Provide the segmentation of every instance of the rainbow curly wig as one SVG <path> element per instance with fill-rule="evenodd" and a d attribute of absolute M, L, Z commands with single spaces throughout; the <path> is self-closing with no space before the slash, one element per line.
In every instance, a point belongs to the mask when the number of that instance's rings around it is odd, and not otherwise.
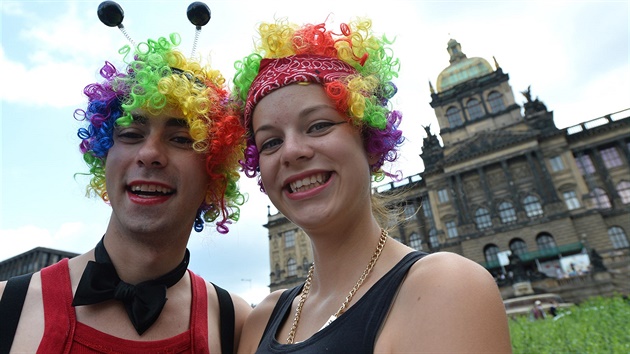
<path fill-rule="evenodd" d="M 225 80 L 219 72 L 187 58 L 175 48 L 180 44 L 180 36 L 172 33 L 168 39 L 163 37 L 138 44 L 133 50 L 127 45 L 118 52 L 123 55 L 126 68 L 120 72 L 111 62 L 106 62 L 99 72 L 105 81 L 88 85 L 83 91 L 88 98 L 87 109 L 76 109 L 75 118 L 86 122 L 87 126 L 79 129 L 78 135 L 81 140 L 80 149 L 89 168 L 90 181 L 87 194 L 99 196 L 108 203 L 105 175 L 107 155 L 113 144 L 113 135 L 115 126 L 127 126 L 134 120 L 130 112 L 140 108 L 156 115 L 163 111 L 176 109 L 187 122 L 193 142 L 192 146 L 195 151 L 205 156 L 206 171 L 211 178 L 204 201 L 198 210 L 194 229 L 199 232 L 203 229 L 204 222 L 216 222 L 217 231 L 224 234 L 228 232 L 227 224 L 239 219 L 241 205 L 245 202 L 245 196 L 238 190 L 239 166 L 245 146 L 245 130 L 239 121 L 240 113 L 239 107 L 229 102 L 229 94 L 225 87 Z"/>
<path fill-rule="evenodd" d="M 260 39 L 256 44 L 255 52 L 235 63 L 234 92 L 235 98 L 244 108 L 243 123 L 248 132 L 245 157 L 241 164 L 247 177 L 258 177 L 258 184 L 264 192 L 259 174 L 259 153 L 254 142 L 252 131 L 252 114 L 255 104 L 266 94 L 289 83 L 304 81 L 320 83 L 341 114 L 345 115 L 353 124 L 361 129 L 364 145 L 368 154 L 380 157 L 370 168 L 375 181 L 381 181 L 385 176 L 399 177 L 381 169 L 385 161 L 392 162 L 398 158 L 398 150 L 403 142 L 402 131 L 398 129 L 402 116 L 401 112 L 391 109 L 390 99 L 398 92 L 391 79 L 398 77 L 400 66 L 389 45 L 393 43 L 384 36 L 378 37 L 373 34 L 371 19 L 358 19 L 347 24 L 341 24 L 339 35 L 326 28 L 326 24 L 308 24 L 301 27 L 282 19 L 272 23 L 264 23 L 259 26 Z M 289 80 L 278 80 L 272 83 L 267 79 L 269 75 L 268 62 L 276 60 L 277 72 L 285 71 L 296 63 L 304 69 Z M 280 63 L 284 59 L 292 62 Z M 326 72 L 322 73 L 320 68 L 325 68 Z M 299 63 L 308 60 L 307 64 Z"/>

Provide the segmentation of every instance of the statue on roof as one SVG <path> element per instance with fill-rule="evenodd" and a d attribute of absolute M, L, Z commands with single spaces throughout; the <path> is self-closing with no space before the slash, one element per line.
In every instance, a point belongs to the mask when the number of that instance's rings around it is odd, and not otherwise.
<path fill-rule="evenodd" d="M 525 97 L 527 101 L 524 105 L 525 111 L 525 116 L 538 112 L 546 112 L 547 108 L 545 104 L 536 97 L 535 99 L 532 99 L 531 89 L 531 85 L 525 90 L 520 93 Z"/>

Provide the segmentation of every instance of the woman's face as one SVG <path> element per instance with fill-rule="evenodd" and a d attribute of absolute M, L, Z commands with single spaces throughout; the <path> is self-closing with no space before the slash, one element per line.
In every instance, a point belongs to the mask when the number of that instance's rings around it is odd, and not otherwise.
<path fill-rule="evenodd" d="M 359 219 L 362 213 L 371 211 L 369 199 L 371 194 L 369 163 L 358 129 L 352 125 L 346 117 L 338 112 L 320 84 L 293 84 L 276 90 L 264 97 L 257 105 L 253 114 L 253 129 L 256 146 L 259 152 L 260 173 L 264 187 L 274 205 L 289 219 L 305 230 L 321 227 L 322 223 L 329 224 L 339 217 L 343 220 L 350 217 Z"/>

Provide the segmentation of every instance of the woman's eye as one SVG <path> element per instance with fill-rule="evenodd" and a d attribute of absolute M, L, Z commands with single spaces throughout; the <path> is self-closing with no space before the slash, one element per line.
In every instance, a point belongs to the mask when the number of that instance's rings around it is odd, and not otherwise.
<path fill-rule="evenodd" d="M 271 139 L 262 143 L 259 149 L 259 153 L 260 152 L 271 150 L 277 147 L 282 143 L 281 139 Z"/>
<path fill-rule="evenodd" d="M 340 124 L 345 123 L 344 121 L 338 122 L 324 121 L 320 121 L 322 122 L 317 122 L 311 125 L 308 129 L 307 133 L 315 133 L 327 131 L 330 127 Z"/>

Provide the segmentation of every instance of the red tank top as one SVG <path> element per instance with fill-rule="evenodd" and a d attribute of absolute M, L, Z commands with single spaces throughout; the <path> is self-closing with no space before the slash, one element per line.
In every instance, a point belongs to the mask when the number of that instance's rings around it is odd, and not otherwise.
<path fill-rule="evenodd" d="M 45 322 L 44 334 L 37 353 L 76 353 L 80 354 L 97 353 L 132 353 L 136 354 L 149 353 L 209 353 L 208 340 L 208 322 L 207 293 L 205 281 L 200 277 L 189 271 L 192 279 L 192 300 L 190 324 L 188 330 L 171 338 L 155 341 L 137 341 L 122 339 L 102 332 L 76 321 L 76 315 L 72 304 L 72 292 L 67 258 L 54 265 L 42 269 L 41 275 Z"/>

